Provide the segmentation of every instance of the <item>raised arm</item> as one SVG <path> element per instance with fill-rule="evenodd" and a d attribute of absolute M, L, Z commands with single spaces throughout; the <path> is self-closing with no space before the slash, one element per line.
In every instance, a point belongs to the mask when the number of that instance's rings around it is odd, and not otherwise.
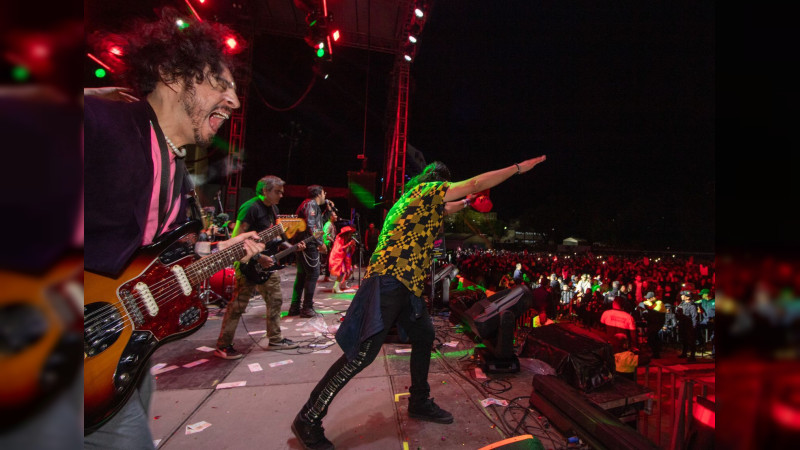
<path fill-rule="evenodd" d="M 510 166 L 506 168 L 483 173 L 466 180 L 451 183 L 445 196 L 444 201 L 451 202 L 461 199 L 467 195 L 479 192 L 496 186 L 514 175 L 524 173 L 529 171 L 538 164 L 546 160 L 546 155 L 542 155 Z M 450 213 L 454 212 L 457 205 L 453 205 L 446 209 Z"/>

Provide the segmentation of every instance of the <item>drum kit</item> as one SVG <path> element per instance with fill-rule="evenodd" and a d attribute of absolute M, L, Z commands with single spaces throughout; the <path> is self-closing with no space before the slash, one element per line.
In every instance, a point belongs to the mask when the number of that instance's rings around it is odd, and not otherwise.
<path fill-rule="evenodd" d="M 231 301 L 235 287 L 235 271 L 233 267 L 226 267 L 213 275 L 208 279 L 204 280 L 200 287 L 200 297 L 206 305 L 212 304 L 216 304 L 222 309 Z M 215 215 L 215 207 L 202 207 L 204 228 L 199 239 L 213 242 L 223 240 L 230 238 L 230 222 L 228 214 L 222 213 Z"/>

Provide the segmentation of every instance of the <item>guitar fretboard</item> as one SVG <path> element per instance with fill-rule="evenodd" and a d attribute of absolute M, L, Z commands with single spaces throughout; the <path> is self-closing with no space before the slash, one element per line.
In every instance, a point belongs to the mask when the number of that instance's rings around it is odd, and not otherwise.
<path fill-rule="evenodd" d="M 233 262 L 242 259 L 246 254 L 243 241 L 232 246 L 203 258 L 191 264 L 184 269 L 190 281 L 193 285 L 202 281 L 228 266 Z M 279 237 L 285 230 L 283 223 L 279 223 L 257 234 L 262 241 L 268 242 Z"/>

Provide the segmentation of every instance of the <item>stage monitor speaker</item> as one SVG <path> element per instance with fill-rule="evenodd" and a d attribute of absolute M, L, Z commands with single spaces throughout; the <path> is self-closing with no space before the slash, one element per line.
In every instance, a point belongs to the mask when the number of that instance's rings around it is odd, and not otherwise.
<path fill-rule="evenodd" d="M 483 339 L 489 339 L 495 336 L 499 329 L 501 313 L 509 310 L 515 318 L 523 316 L 532 305 L 532 294 L 530 288 L 523 284 L 498 292 L 491 296 L 476 302 L 468 309 L 460 313 L 471 328 L 473 332 Z"/>
<path fill-rule="evenodd" d="M 532 435 L 526 434 L 502 440 L 481 448 L 478 450 L 544 450 L 544 446 L 540 440 Z"/>
<path fill-rule="evenodd" d="M 516 318 L 521 317 L 529 309 L 532 302 L 532 296 L 530 288 L 525 285 L 519 285 L 473 303 L 468 309 L 464 309 L 464 303 L 458 300 L 451 302 L 451 322 L 456 318 L 470 327 L 471 331 L 480 338 L 485 347 L 477 349 L 475 353 L 480 359 L 484 371 L 494 373 L 514 373 L 520 370 L 519 360 L 514 353 L 513 345 L 516 322 Z"/>
<path fill-rule="evenodd" d="M 553 367 L 558 377 L 573 387 L 585 392 L 591 391 L 612 381 L 615 368 L 615 362 L 611 346 L 606 342 L 595 339 L 570 329 L 573 326 L 566 324 L 553 324 L 532 329 L 526 338 L 519 356 L 533 358 L 543 361 Z"/>

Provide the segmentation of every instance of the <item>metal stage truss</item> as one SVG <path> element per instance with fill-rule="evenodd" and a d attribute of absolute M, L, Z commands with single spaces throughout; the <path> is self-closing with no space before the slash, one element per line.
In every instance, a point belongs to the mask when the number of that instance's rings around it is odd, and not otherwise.
<path fill-rule="evenodd" d="M 403 56 L 408 44 L 408 32 L 413 28 L 419 34 L 426 19 L 415 16 L 414 11 L 418 6 L 429 12 L 433 5 L 433 0 L 401 0 L 357 1 L 353 3 L 327 2 L 323 0 L 309 0 L 290 2 L 283 0 L 267 0 L 267 8 L 258 9 L 257 17 L 242 13 L 237 16 L 239 24 L 252 32 L 303 38 L 307 36 L 306 12 L 298 7 L 325 10 L 334 17 L 338 28 L 353 39 L 337 42 L 337 46 L 352 47 L 396 55 L 391 75 L 392 82 L 387 101 L 386 122 L 386 145 L 382 184 L 381 188 L 386 211 L 402 195 L 406 173 L 407 127 L 409 98 L 410 64 Z M 247 72 L 239 85 L 239 98 L 242 106 L 231 116 L 227 160 L 227 178 L 224 207 L 226 213 L 235 214 L 239 201 L 242 180 L 240 170 L 244 155 L 247 102 L 246 93 L 251 76 L 252 48 L 248 48 Z"/>

